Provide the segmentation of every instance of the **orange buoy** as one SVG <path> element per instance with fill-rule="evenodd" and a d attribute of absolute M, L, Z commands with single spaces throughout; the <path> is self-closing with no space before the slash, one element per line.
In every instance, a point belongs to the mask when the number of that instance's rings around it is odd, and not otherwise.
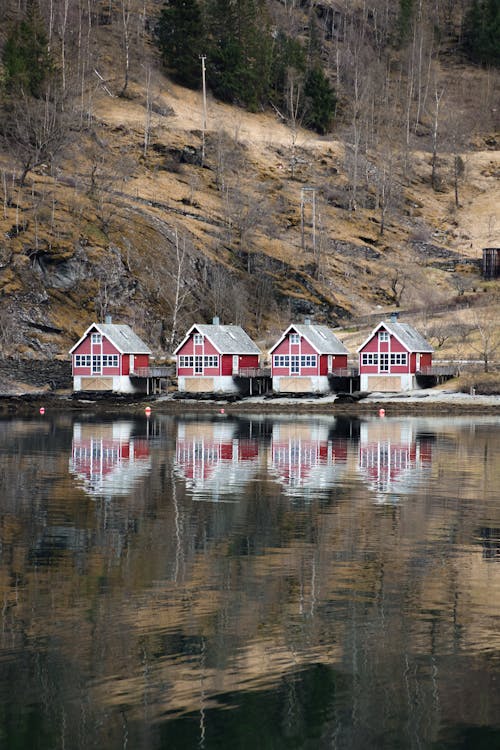
<path fill-rule="evenodd" d="M 385 409 L 381 408 L 380 410 L 379 408 L 379 415 L 380 417 L 384 417 L 385 415 Z"/>
<path fill-rule="evenodd" d="M 45 408 L 44 407 L 40 407 L 39 412 L 42 416 L 45 412 Z"/>
<path fill-rule="evenodd" d="M 149 406 L 145 408 L 145 412 L 146 416 L 150 416 L 151 412 L 151 406 L 150 408 Z"/>

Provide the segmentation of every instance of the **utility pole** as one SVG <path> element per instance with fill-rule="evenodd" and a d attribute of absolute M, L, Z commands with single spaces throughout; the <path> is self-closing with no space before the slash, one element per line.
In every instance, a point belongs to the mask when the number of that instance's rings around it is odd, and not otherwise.
<path fill-rule="evenodd" d="M 202 95 L 203 99 L 202 116 L 202 144 L 201 165 L 203 168 L 205 157 L 205 135 L 207 123 L 207 115 L 206 92 L 206 84 L 205 67 L 206 55 L 200 55 L 201 62 L 202 66 Z"/>
<path fill-rule="evenodd" d="M 301 190 L 301 242 L 302 250 L 305 251 L 305 204 L 308 203 L 312 205 L 312 241 L 314 258 L 316 255 L 316 203 L 315 198 L 316 188 L 312 187 L 303 187 Z"/>

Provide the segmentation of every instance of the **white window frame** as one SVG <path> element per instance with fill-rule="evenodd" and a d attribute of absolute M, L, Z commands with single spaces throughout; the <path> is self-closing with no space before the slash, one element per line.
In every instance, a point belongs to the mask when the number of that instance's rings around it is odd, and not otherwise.
<path fill-rule="evenodd" d="M 280 368 L 280 369 L 284 368 L 288 369 L 290 366 L 290 357 L 287 353 L 286 355 L 281 354 L 279 355 L 274 355 L 273 361 L 275 368 Z"/>
<path fill-rule="evenodd" d="M 179 368 L 191 368 L 191 370 L 194 366 L 194 359 L 193 355 L 180 355 L 179 358 Z"/>
<path fill-rule="evenodd" d="M 303 354 L 300 358 L 300 364 L 301 368 L 317 368 L 317 360 L 316 355 L 312 354 Z"/>
<path fill-rule="evenodd" d="M 193 336 L 193 341 L 194 345 L 202 345 L 203 343 L 203 335 L 199 333 L 195 333 Z"/>
<path fill-rule="evenodd" d="M 115 369 L 119 367 L 119 359 L 117 354 L 102 354 L 102 366 L 103 368 L 107 367 L 111 368 L 115 368 Z"/>
<path fill-rule="evenodd" d="M 290 333 L 289 338 L 290 344 L 300 344 L 300 334 L 296 332 L 292 332 L 294 333 Z"/>
<path fill-rule="evenodd" d="M 91 343 L 94 344 L 101 344 L 102 340 L 102 336 L 101 334 L 97 332 L 93 332 L 91 335 Z"/>
<path fill-rule="evenodd" d="M 204 359 L 202 355 L 195 355 L 194 358 L 194 374 L 197 375 L 202 375 L 203 373 L 203 359 Z"/>
<path fill-rule="evenodd" d="M 296 375 L 300 374 L 300 355 L 291 355 L 290 358 L 290 374 L 292 375 Z"/>
<path fill-rule="evenodd" d="M 379 356 L 379 373 L 386 373 L 390 371 L 390 360 L 388 352 L 382 352 Z"/>
<path fill-rule="evenodd" d="M 378 352 L 363 352 L 362 355 L 362 360 L 361 362 L 362 366 L 378 366 Z"/>
<path fill-rule="evenodd" d="M 407 352 L 391 352 L 390 357 L 390 362 L 391 366 L 407 366 Z"/>
<path fill-rule="evenodd" d="M 96 354 L 98 355 L 92 355 L 92 362 L 91 371 L 92 375 L 97 375 L 102 374 L 102 358 L 100 354 Z"/>
<path fill-rule="evenodd" d="M 379 330 L 378 339 L 379 337 L 379 342 L 388 342 L 390 338 L 389 332 L 384 330 L 380 331 Z"/>
<path fill-rule="evenodd" d="M 218 368 L 219 363 L 219 359 L 218 355 L 205 355 L 204 358 L 204 368 Z"/>
<path fill-rule="evenodd" d="M 75 368 L 86 367 L 91 367 L 91 354 L 75 354 Z"/>

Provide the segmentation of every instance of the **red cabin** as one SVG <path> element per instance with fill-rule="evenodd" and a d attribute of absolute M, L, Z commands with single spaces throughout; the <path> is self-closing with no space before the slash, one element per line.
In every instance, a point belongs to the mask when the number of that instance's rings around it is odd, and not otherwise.
<path fill-rule="evenodd" d="M 416 374 L 432 366 L 433 347 L 409 324 L 399 322 L 397 315 L 393 314 L 390 320 L 379 323 L 362 345 L 358 348 L 359 357 L 360 389 L 364 391 L 388 391 L 393 392 L 411 390 L 417 387 Z"/>
<path fill-rule="evenodd" d="M 239 389 L 234 377 L 245 375 L 251 371 L 257 370 L 259 366 L 260 350 L 241 327 L 232 325 L 221 325 L 216 317 L 213 324 L 199 324 L 193 325 L 180 345 L 176 348 L 178 387 L 178 391 L 203 392 L 235 392 Z"/>
<path fill-rule="evenodd" d="M 96 390 L 130 393 L 140 391 L 145 379 L 134 377 L 140 369 L 148 368 L 151 351 L 147 346 L 133 331 L 128 325 L 104 324 L 93 323 L 70 351 L 72 358 L 73 383 L 75 391 Z"/>
<path fill-rule="evenodd" d="M 306 323 L 290 325 L 275 345 L 270 349 L 272 372 L 273 391 L 278 392 L 328 392 L 330 388 L 328 375 L 345 370 L 347 366 L 348 350 L 327 326 Z"/>

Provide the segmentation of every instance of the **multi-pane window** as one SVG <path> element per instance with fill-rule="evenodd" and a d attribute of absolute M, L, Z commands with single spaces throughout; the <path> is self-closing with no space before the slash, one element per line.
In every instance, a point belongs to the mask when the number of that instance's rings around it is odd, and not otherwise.
<path fill-rule="evenodd" d="M 300 335 L 297 333 L 290 333 L 289 340 L 290 340 L 290 344 L 299 344 L 300 342 Z"/>
<path fill-rule="evenodd" d="M 214 368 L 218 367 L 218 356 L 216 355 L 205 355 L 204 360 L 204 367 L 207 368 Z"/>
<path fill-rule="evenodd" d="M 383 330 L 379 332 L 378 337 L 380 342 L 388 342 L 389 340 L 389 333 L 386 331 Z"/>
<path fill-rule="evenodd" d="M 101 356 L 99 355 L 93 355 L 92 358 L 92 373 L 97 374 L 101 372 Z"/>
<path fill-rule="evenodd" d="M 378 363 L 378 353 L 373 353 L 369 352 L 367 353 L 363 353 L 362 356 L 362 365 L 377 365 Z"/>
<path fill-rule="evenodd" d="M 100 344 L 102 339 L 101 334 L 99 333 L 92 333 L 91 336 L 91 343 L 94 344 Z"/>
<path fill-rule="evenodd" d="M 407 364 L 407 353 L 391 353 L 390 358 L 391 365 L 397 365 L 406 366 Z"/>
<path fill-rule="evenodd" d="M 193 337 L 194 343 L 196 345 L 202 345 L 203 343 L 203 335 L 199 333 L 195 333 Z"/>
<path fill-rule="evenodd" d="M 289 355 L 274 355 L 274 367 L 277 368 L 288 368 L 290 365 L 290 359 Z"/>
<path fill-rule="evenodd" d="M 109 354 L 111 355 L 103 355 L 102 358 L 102 363 L 103 367 L 107 367 L 116 368 L 118 367 L 118 355 L 114 354 Z"/>
<path fill-rule="evenodd" d="M 77 355 L 79 354 L 75 355 L 75 366 L 76 368 L 83 367 L 90 367 L 91 365 L 91 355 L 87 354 L 83 355 Z"/>
<path fill-rule="evenodd" d="M 298 374 L 299 372 L 299 362 L 300 358 L 299 355 L 291 355 L 291 374 Z"/>
<path fill-rule="evenodd" d="M 316 355 L 309 354 L 307 355 L 301 355 L 300 361 L 301 365 L 301 367 L 306 368 L 315 368 L 316 366 Z"/>
<path fill-rule="evenodd" d="M 387 372 L 389 369 L 389 354 L 387 353 L 380 353 L 380 355 L 379 368 L 380 372 Z"/>
<path fill-rule="evenodd" d="M 179 358 L 179 368 L 192 368 L 194 364 L 194 357 L 191 355 L 181 355 Z"/>

